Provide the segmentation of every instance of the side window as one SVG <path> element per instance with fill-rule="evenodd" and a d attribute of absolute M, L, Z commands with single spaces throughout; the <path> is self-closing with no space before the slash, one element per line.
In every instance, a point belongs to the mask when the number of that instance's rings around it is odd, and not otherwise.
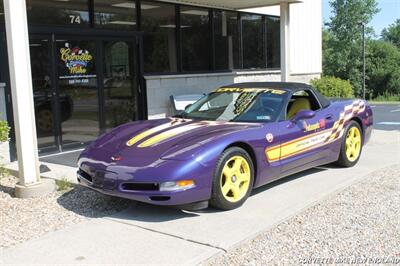
<path fill-rule="evenodd" d="M 303 89 L 305 90 L 299 90 L 293 93 L 293 94 L 288 104 L 286 114 L 286 119 L 291 119 L 295 114 L 301 110 L 311 110 L 315 111 L 320 109 L 321 107 L 317 99 L 313 93 L 309 90 L 307 89 Z"/>

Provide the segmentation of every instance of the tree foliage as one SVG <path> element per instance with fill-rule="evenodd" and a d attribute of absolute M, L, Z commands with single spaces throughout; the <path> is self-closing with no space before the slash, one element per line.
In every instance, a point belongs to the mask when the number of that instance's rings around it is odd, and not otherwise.
<path fill-rule="evenodd" d="M 327 22 L 327 28 L 323 35 L 323 47 L 324 51 L 323 56 L 323 69 L 324 75 L 335 76 L 345 80 L 349 80 L 355 90 L 356 94 L 360 95 L 361 87 L 362 47 L 362 35 L 361 24 L 367 25 L 378 11 L 376 0 L 331 0 L 330 5 L 332 9 L 332 15 L 328 24 Z M 366 28 L 366 33 L 370 34 L 373 32 L 371 28 Z"/>
<path fill-rule="evenodd" d="M 400 19 L 397 19 L 394 23 L 390 25 L 382 31 L 381 35 L 383 40 L 390 42 L 397 46 L 400 50 Z"/>
<path fill-rule="evenodd" d="M 367 85 L 372 94 L 373 99 L 374 98 L 381 95 L 391 96 L 389 95 L 400 95 L 400 49 L 393 44 L 382 40 L 369 40 L 367 47 L 367 66 L 366 70 L 367 78 Z"/>

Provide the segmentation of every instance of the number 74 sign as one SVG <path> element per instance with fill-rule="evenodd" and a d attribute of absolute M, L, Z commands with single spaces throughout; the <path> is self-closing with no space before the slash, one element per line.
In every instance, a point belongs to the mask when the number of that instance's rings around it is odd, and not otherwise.
<path fill-rule="evenodd" d="M 81 24 L 81 17 L 78 15 L 69 15 L 71 25 L 72 24 Z"/>

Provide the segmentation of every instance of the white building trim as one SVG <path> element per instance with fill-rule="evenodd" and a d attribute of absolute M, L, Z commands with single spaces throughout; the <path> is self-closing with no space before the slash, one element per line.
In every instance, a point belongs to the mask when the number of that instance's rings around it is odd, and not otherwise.
<path fill-rule="evenodd" d="M 280 57 L 281 63 L 280 61 L 281 67 L 281 82 L 285 82 L 289 80 L 290 70 L 290 11 L 288 3 L 281 3 L 280 6 L 280 50 L 281 54 Z"/>
<path fill-rule="evenodd" d="M 26 8 L 26 0 L 4 0 L 5 18 L 8 52 L 10 78 L 13 106 L 14 124 L 17 152 L 19 168 L 19 184 L 23 186 L 33 185 L 40 182 L 40 178 L 38 164 L 38 152 L 36 130 L 34 108 L 34 102 L 32 84 L 30 56 Z"/>

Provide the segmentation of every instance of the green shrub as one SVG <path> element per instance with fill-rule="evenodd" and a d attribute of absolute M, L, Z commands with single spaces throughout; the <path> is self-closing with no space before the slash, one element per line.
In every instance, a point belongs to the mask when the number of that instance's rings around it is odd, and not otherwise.
<path fill-rule="evenodd" d="M 10 128 L 8 126 L 7 122 L 2 120 L 0 120 L 0 143 L 7 141 L 9 138 L 9 132 Z M 0 173 L 0 177 L 2 177 L 8 174 L 8 171 L 4 168 L 2 164 L 0 162 Z M 1 162 L 3 158 L 1 154 L 0 155 L 0 161 Z"/>
<path fill-rule="evenodd" d="M 9 131 L 10 128 L 9 127 L 6 121 L 0 120 L 0 143 L 3 142 L 8 141 Z"/>
<path fill-rule="evenodd" d="M 66 191 L 71 189 L 72 187 L 73 189 L 73 184 L 70 182 L 69 182 L 67 178 L 64 177 L 59 180 L 56 180 L 57 190 L 58 191 Z"/>
<path fill-rule="evenodd" d="M 354 96 L 353 88 L 352 86 L 348 80 L 343 80 L 339 78 L 328 76 L 324 76 L 319 79 L 315 79 L 311 80 L 311 85 L 317 89 L 320 93 L 328 97 L 351 98 L 355 97 Z"/>
<path fill-rule="evenodd" d="M 394 95 L 387 92 L 382 93 L 384 94 L 379 95 L 373 99 L 373 101 L 384 102 L 395 102 L 400 101 L 400 95 Z"/>

